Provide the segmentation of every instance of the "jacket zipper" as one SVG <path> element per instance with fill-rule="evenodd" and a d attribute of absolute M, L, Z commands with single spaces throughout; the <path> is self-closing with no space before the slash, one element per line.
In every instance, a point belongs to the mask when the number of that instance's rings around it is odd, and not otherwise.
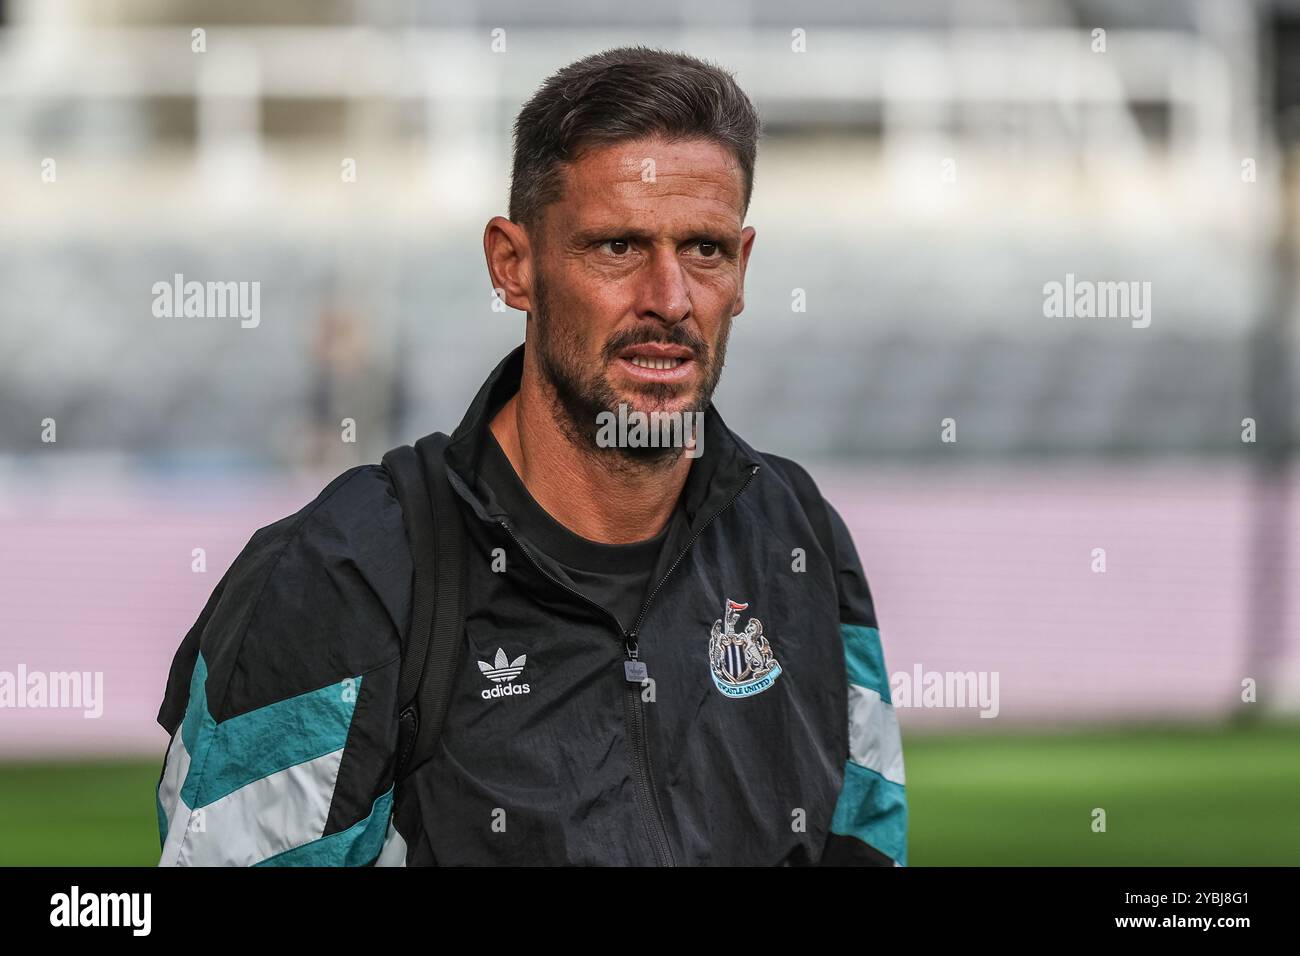
<path fill-rule="evenodd" d="M 730 507 L 757 474 L 760 466 L 754 464 L 748 477 L 725 504 L 712 514 L 695 532 L 644 602 L 640 613 L 628 637 L 635 641 L 641 625 L 654 598 L 703 532 L 721 514 Z"/>
<path fill-rule="evenodd" d="M 675 866 L 661 809 L 654 789 L 647 742 L 644 707 L 637 685 L 630 682 L 630 670 L 625 699 L 637 786 L 642 799 L 641 816 L 654 848 L 661 866 Z M 731 506 L 756 475 L 760 466 L 754 465 L 746 479 L 726 503 L 720 507 L 696 530 L 644 602 L 631 631 L 626 631 L 614 614 L 590 598 L 556 578 L 544 569 L 515 533 L 505 518 L 498 518 L 498 522 L 533 565 L 542 575 L 567 592 L 576 596 L 613 621 L 622 637 L 628 662 L 638 662 L 637 635 L 653 600 L 697 540 L 716 518 Z"/>

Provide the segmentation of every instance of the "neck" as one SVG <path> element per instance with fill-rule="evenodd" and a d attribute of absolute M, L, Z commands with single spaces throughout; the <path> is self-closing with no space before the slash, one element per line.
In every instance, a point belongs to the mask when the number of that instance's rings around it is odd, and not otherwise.
<path fill-rule="evenodd" d="M 489 426 L 531 496 L 555 519 L 578 536 L 601 543 L 624 544 L 648 539 L 661 531 L 674 510 L 692 463 L 685 454 L 652 468 L 620 458 L 615 450 L 599 450 L 582 447 L 556 419 L 558 411 L 548 398 L 536 369 L 526 361 L 519 391 L 495 414 Z"/>

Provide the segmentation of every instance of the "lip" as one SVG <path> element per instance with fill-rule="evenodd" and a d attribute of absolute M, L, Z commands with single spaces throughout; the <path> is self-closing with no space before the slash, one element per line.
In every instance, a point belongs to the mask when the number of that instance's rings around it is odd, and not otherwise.
<path fill-rule="evenodd" d="M 650 383 L 671 383 L 680 382 L 688 378 L 693 374 L 695 363 L 693 350 L 684 346 L 665 343 L 650 342 L 627 347 L 618 353 L 617 363 L 629 377 L 638 381 Z M 680 359 L 680 364 L 671 369 L 648 369 L 637 365 L 631 360 L 636 357 L 658 359 Z"/>
<path fill-rule="evenodd" d="M 629 359 L 633 357 L 660 358 L 677 358 L 689 361 L 693 359 L 693 351 L 687 347 L 662 343 L 646 343 L 625 348 L 617 354 L 620 359 Z"/>
<path fill-rule="evenodd" d="M 685 356 L 639 351 L 630 351 L 629 355 L 639 355 L 658 358 L 669 357 L 685 359 L 673 369 L 649 369 L 634 364 L 629 358 L 621 357 L 617 359 L 617 363 L 628 376 L 639 381 L 657 383 L 670 383 L 683 381 L 693 374 L 695 363 L 693 359 L 689 357 L 689 353 Z"/>

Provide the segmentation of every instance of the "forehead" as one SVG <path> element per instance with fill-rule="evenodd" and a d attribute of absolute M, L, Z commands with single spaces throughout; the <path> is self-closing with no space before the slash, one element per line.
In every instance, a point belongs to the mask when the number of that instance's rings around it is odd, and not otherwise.
<path fill-rule="evenodd" d="M 726 147 L 706 139 L 666 140 L 658 136 L 591 148 L 562 167 L 564 194 L 548 211 L 548 219 L 561 228 L 581 228 L 603 224 L 653 226 L 679 219 L 706 220 L 717 225 L 739 228 L 743 219 L 744 174 L 734 155 Z"/>

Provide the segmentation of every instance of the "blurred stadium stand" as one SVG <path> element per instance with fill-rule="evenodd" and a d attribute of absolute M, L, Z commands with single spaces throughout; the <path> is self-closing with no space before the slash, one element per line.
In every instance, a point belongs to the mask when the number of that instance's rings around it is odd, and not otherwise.
<path fill-rule="evenodd" d="M 852 3 L 803 3 L 798 19 L 812 50 L 781 71 L 763 65 L 789 46 L 789 16 L 778 3 L 724 5 L 746 27 L 711 30 L 677 8 L 632 7 L 620 14 L 636 37 L 703 51 L 737 71 L 767 123 L 751 220 L 760 227 L 745 315 L 739 319 L 719 403 L 756 442 L 812 456 L 1239 452 L 1239 419 L 1249 412 L 1248 334 L 1267 304 L 1279 167 L 1256 125 L 1258 21 L 1215 4 L 989 4 L 881 4 L 867 17 Z M 403 422 L 368 422 L 366 451 L 456 416 L 483 369 L 519 336 L 518 324 L 492 311 L 479 246 L 482 221 L 505 205 L 511 115 L 544 74 L 575 56 L 620 41 L 618 28 L 585 26 L 595 4 L 542 12 L 522 2 L 454 5 L 354 4 L 223 5 L 217 21 L 201 3 L 12 4 L 0 56 L 2 123 L 11 167 L 4 179 L 11 228 L 1 262 L 0 336 L 18 374 L 5 377 L 0 438 L 8 448 L 35 450 L 32 416 L 79 417 L 83 447 L 172 455 L 194 450 L 283 462 L 297 453 L 285 432 L 307 406 L 314 315 L 344 284 L 407 405 Z M 261 280 L 265 321 L 255 333 L 215 320 L 154 320 L 148 310 L 151 283 L 173 275 Z M 1120 319 L 1046 319 L 1041 312 L 1044 282 L 1081 279 L 1152 282 L 1154 322 L 1139 332 Z M 956 416 L 969 439 L 948 450 L 934 442 L 937 420 Z M 29 175 L 33 159 L 59 160 L 57 190 Z M 1106 25 L 1107 53 L 1089 51 L 1089 25 Z M 207 53 L 190 53 L 189 25 L 207 29 Z M 359 183 L 338 182 L 343 156 L 358 159 Z M 491 53 L 487 33 L 507 23 L 505 54 Z M 1259 182 L 1241 183 L 1241 156 L 1256 158 Z M 957 183 L 940 182 L 939 164 L 957 158 Z M 806 290 L 807 313 L 790 311 L 794 288 Z"/>

